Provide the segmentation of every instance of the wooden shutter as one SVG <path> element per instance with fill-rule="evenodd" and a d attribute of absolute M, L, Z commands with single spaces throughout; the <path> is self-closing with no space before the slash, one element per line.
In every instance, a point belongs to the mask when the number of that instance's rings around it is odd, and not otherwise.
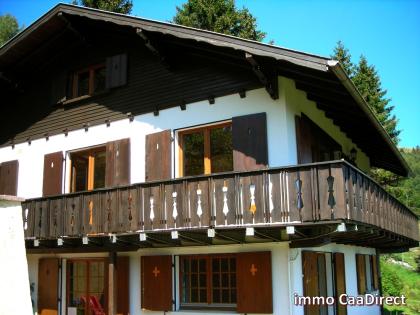
<path fill-rule="evenodd" d="M 271 254 L 270 252 L 251 252 L 249 253 L 239 253 L 237 256 L 237 313 L 273 313 L 272 292 Z"/>
<path fill-rule="evenodd" d="M 334 269 L 335 289 L 335 293 L 336 301 L 338 301 L 339 296 L 346 293 L 345 269 L 345 264 L 344 255 L 343 253 L 333 253 Z M 339 303 L 336 303 L 336 307 L 337 315 L 346 315 L 347 313 L 347 306 Z"/>
<path fill-rule="evenodd" d="M 113 88 L 125 85 L 127 82 L 127 54 L 120 54 L 107 58 L 106 63 L 106 89 Z"/>
<path fill-rule="evenodd" d="M 380 289 L 379 288 L 378 265 L 377 256 L 375 255 L 370 255 L 371 264 L 372 268 L 372 285 L 374 290 Z"/>
<path fill-rule="evenodd" d="M 10 161 L 1 163 L 0 172 L 0 195 L 6 195 L 15 196 L 17 195 L 18 181 L 18 174 L 19 164 L 17 160 Z"/>
<path fill-rule="evenodd" d="M 62 184 L 63 162 L 63 154 L 61 151 L 54 153 L 48 154 L 44 156 L 44 163 L 43 186 L 43 196 L 57 195 L 62 193 Z"/>
<path fill-rule="evenodd" d="M 116 274 L 117 280 L 117 315 L 129 315 L 129 256 L 117 256 L 117 270 Z"/>
<path fill-rule="evenodd" d="M 142 256 L 141 263 L 141 305 L 143 309 L 155 311 L 172 311 L 172 256 L 168 256 Z"/>
<path fill-rule="evenodd" d="M 107 187 L 126 185 L 130 184 L 130 139 L 123 139 L 118 141 L 108 142 L 106 146 L 106 170 L 105 179 Z"/>
<path fill-rule="evenodd" d="M 67 99 L 68 79 L 68 75 L 66 72 L 62 72 L 53 77 L 51 84 L 51 104 L 53 105 L 58 104 L 63 102 Z"/>
<path fill-rule="evenodd" d="M 145 167 L 146 181 L 162 180 L 171 178 L 171 130 L 166 130 L 161 132 L 150 134 L 146 136 L 146 162 Z"/>
<path fill-rule="evenodd" d="M 295 116 L 296 139 L 298 164 L 310 163 L 313 162 L 311 142 L 312 136 L 310 131 L 310 127 L 305 119 L 298 116 Z"/>
<path fill-rule="evenodd" d="M 42 258 L 39 260 L 38 279 L 38 315 L 58 315 L 58 283 L 59 260 L 56 258 Z"/>
<path fill-rule="evenodd" d="M 232 117 L 233 166 L 235 171 L 244 171 L 260 169 L 264 168 L 268 166 L 267 132 L 266 121 L 266 113 L 260 113 L 249 115 L 236 117 Z"/>
<path fill-rule="evenodd" d="M 318 260 L 318 253 L 312 252 L 302 252 L 302 258 L 303 280 L 303 292 L 304 296 L 314 297 L 319 295 Z M 305 305 L 305 315 L 310 315 L 314 314 L 318 315 L 320 311 L 319 305 Z"/>
<path fill-rule="evenodd" d="M 365 255 L 360 254 L 356 254 L 356 260 L 357 276 L 358 294 L 365 294 L 366 292 L 366 272 Z"/>

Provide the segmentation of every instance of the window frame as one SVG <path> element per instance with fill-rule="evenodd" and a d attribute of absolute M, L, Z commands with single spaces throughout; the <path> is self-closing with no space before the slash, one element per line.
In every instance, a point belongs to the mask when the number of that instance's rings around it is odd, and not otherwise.
<path fill-rule="evenodd" d="M 96 63 L 98 64 L 91 65 L 87 67 L 80 69 L 76 71 L 72 74 L 71 97 L 70 99 L 76 99 L 94 95 L 104 91 L 106 88 L 100 91 L 96 92 L 94 91 L 95 77 L 95 72 L 97 69 L 104 68 L 106 71 L 106 64 L 104 63 Z M 90 73 L 89 74 L 88 87 L 88 94 L 78 95 L 78 87 L 79 75 L 86 72 Z"/>
<path fill-rule="evenodd" d="M 377 259 L 376 255 L 370 254 L 356 254 L 356 273 L 358 289 L 358 295 L 364 295 L 373 292 L 377 291 L 379 288 L 379 272 L 378 267 L 376 261 L 376 270 L 373 265 L 375 260 Z M 363 261 L 362 267 L 364 270 L 364 277 L 365 279 L 364 284 L 365 288 L 365 292 L 361 292 L 360 289 L 361 275 L 359 274 L 358 261 L 358 257 L 362 257 Z M 378 284 L 375 283 L 375 277 Z M 377 272 L 375 276 L 375 271 Z"/>
<path fill-rule="evenodd" d="M 178 173 L 179 177 L 183 177 L 185 173 L 184 168 L 184 153 L 183 144 L 184 146 L 183 136 L 186 135 L 201 132 L 203 132 L 204 136 L 204 172 L 198 176 L 203 175 L 207 175 L 212 174 L 211 169 L 211 137 L 210 133 L 212 129 L 216 129 L 226 127 L 228 126 L 232 128 L 233 127 L 232 120 L 228 120 L 226 121 L 194 127 L 183 129 L 177 131 L 178 145 Z M 233 149 L 232 152 L 233 155 Z"/>
<path fill-rule="evenodd" d="M 80 150 L 68 152 L 70 164 L 70 174 L 69 178 L 70 178 L 69 192 L 72 193 L 81 192 L 75 190 L 75 174 L 73 170 L 74 162 L 74 155 L 79 155 L 84 154 L 88 155 L 88 159 L 87 182 L 87 189 L 83 191 L 89 191 L 94 190 L 95 162 L 95 154 L 99 152 L 105 152 L 105 160 L 106 158 L 106 154 L 107 150 L 106 145 L 97 146 Z M 105 163 L 105 177 L 106 175 L 106 161 Z"/>
<path fill-rule="evenodd" d="M 236 310 L 237 306 L 237 301 L 234 303 L 212 303 L 213 283 L 212 258 L 235 258 L 235 288 L 237 295 L 237 274 L 236 265 L 237 255 L 234 253 L 224 253 L 222 254 L 209 254 L 187 255 L 179 255 L 179 304 L 180 310 L 193 310 L 208 309 L 215 310 L 232 311 Z M 184 273 L 183 268 L 184 264 L 184 260 L 188 260 L 187 259 L 191 261 L 191 259 L 206 259 L 206 289 L 207 303 L 200 303 L 188 302 L 186 303 L 182 301 L 183 293 L 185 288 L 183 286 L 183 279 Z M 232 290 L 232 286 L 229 286 L 229 291 Z M 233 274 L 230 271 L 229 274 Z"/>

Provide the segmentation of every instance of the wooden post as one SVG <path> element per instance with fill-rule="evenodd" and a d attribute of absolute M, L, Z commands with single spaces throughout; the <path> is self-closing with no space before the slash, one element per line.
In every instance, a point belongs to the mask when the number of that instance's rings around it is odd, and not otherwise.
<path fill-rule="evenodd" d="M 116 271 L 117 253 L 115 252 L 109 252 L 108 267 L 108 314 L 111 315 L 115 315 L 116 313 L 116 296 L 117 298 L 116 291 L 117 284 L 116 281 Z"/>

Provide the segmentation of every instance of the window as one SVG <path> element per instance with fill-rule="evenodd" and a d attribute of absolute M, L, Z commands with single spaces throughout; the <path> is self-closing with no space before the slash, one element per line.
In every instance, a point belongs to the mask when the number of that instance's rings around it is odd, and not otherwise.
<path fill-rule="evenodd" d="M 181 306 L 186 307 L 202 306 L 231 308 L 236 306 L 236 255 L 199 255 L 197 256 L 181 256 L 180 260 L 181 268 L 180 278 L 181 290 Z"/>
<path fill-rule="evenodd" d="M 78 71 L 74 73 L 72 80 L 71 92 L 72 98 L 75 98 L 88 95 L 93 95 L 104 90 L 105 90 L 106 69 L 104 64 L 99 64 Z"/>
<path fill-rule="evenodd" d="M 106 156 L 106 147 L 104 146 L 83 151 L 75 152 L 70 154 L 71 164 L 71 192 L 75 192 L 96 189 L 105 187 Z"/>
<path fill-rule="evenodd" d="M 179 144 L 180 176 L 190 176 L 214 173 L 232 171 L 233 167 L 232 126 L 230 122 L 221 124 L 186 130 L 179 132 Z"/>
<path fill-rule="evenodd" d="M 83 315 L 92 314 L 105 314 L 107 305 L 105 283 L 106 276 L 105 267 L 105 261 L 101 259 L 97 259 L 93 260 L 70 260 L 67 264 L 67 307 L 69 308 L 76 309 L 77 314 Z"/>
<path fill-rule="evenodd" d="M 376 257 L 375 255 L 370 255 L 356 254 L 357 279 L 358 287 L 358 294 L 365 294 L 372 291 L 379 289 L 378 277 L 378 273 Z"/>

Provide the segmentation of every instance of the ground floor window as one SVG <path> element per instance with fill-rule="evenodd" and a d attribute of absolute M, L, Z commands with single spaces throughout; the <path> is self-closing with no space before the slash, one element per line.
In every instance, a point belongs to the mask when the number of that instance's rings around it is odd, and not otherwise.
<path fill-rule="evenodd" d="M 237 295 L 236 292 L 236 257 L 233 255 L 200 255 L 196 256 L 180 256 L 181 271 L 180 275 L 181 281 L 181 306 L 204 306 L 235 307 Z"/>
<path fill-rule="evenodd" d="M 376 255 L 356 254 L 357 279 L 358 289 L 358 294 L 365 294 L 369 292 L 377 290 L 379 287 L 378 270 L 377 263 L 377 259 Z"/>
<path fill-rule="evenodd" d="M 97 315 L 105 315 L 106 313 L 107 298 L 106 291 L 106 282 L 105 261 L 102 259 L 93 259 L 91 260 L 69 260 L 67 264 L 67 310 L 73 314 L 82 315 L 94 314 Z"/>

